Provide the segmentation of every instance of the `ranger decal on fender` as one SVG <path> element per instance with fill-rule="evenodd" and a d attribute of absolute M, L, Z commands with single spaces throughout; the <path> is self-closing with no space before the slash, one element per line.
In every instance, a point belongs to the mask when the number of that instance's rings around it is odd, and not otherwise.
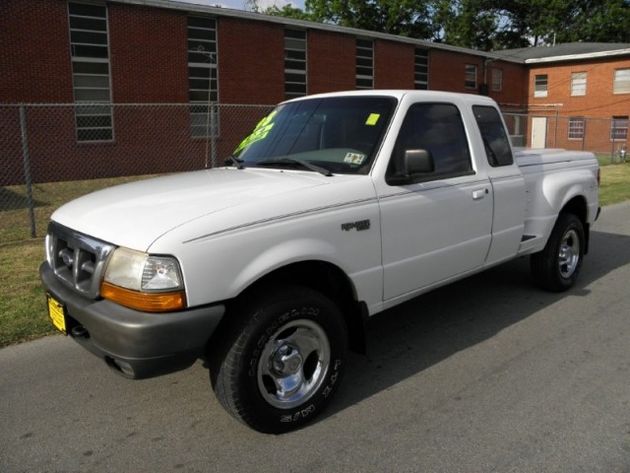
<path fill-rule="evenodd" d="M 354 222 L 345 223 L 341 224 L 341 227 L 342 231 L 349 231 L 353 229 L 353 228 L 357 230 L 358 231 L 368 230 L 370 227 L 370 221 L 371 220 L 367 219 L 366 220 L 362 220 Z"/>

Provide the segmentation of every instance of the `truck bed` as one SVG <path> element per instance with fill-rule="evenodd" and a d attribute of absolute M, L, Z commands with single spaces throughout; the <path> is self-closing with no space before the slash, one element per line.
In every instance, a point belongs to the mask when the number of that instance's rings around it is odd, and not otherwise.
<path fill-rule="evenodd" d="M 571 151 L 559 148 L 534 149 L 532 148 L 515 148 L 514 151 L 515 160 L 519 167 L 525 167 L 535 165 L 562 163 L 578 161 L 593 161 L 593 154 L 589 152 L 579 151 Z"/>
<path fill-rule="evenodd" d="M 591 221 L 597 210 L 597 181 L 598 163 L 596 157 L 591 152 L 575 151 L 560 149 L 548 149 L 514 148 L 515 161 L 521 170 L 525 180 L 526 196 L 526 202 L 524 224 L 524 236 L 519 251 L 520 255 L 539 251 L 544 247 L 557 215 L 557 209 L 562 208 L 566 202 L 556 202 L 558 196 L 562 196 L 567 202 L 577 191 L 572 190 L 576 182 L 587 182 L 588 201 L 595 204 L 586 204 L 587 220 Z"/>

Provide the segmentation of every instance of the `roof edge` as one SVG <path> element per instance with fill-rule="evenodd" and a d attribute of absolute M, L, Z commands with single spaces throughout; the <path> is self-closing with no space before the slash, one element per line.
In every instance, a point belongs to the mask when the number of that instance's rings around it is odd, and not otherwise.
<path fill-rule="evenodd" d="M 263 21 L 302 28 L 307 28 L 351 35 L 361 37 L 386 40 L 429 48 L 476 56 L 488 59 L 518 64 L 525 64 L 524 60 L 516 58 L 506 58 L 494 53 L 417 39 L 391 34 L 329 24 L 295 19 L 221 7 L 215 7 L 191 3 L 185 3 L 173 0 L 109 0 L 114 3 L 134 5 L 208 14 L 216 16 L 224 16 L 255 21 Z"/>
<path fill-rule="evenodd" d="M 614 50 L 575 54 L 537 58 L 526 59 L 524 64 L 532 64 L 556 62 L 560 62 L 576 60 L 600 58 L 613 56 L 630 55 L 630 48 L 625 48 L 623 49 L 618 49 Z"/>

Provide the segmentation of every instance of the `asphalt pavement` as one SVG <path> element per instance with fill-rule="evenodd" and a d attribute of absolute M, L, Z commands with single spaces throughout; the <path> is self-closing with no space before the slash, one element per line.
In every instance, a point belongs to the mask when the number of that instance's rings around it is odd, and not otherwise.
<path fill-rule="evenodd" d="M 277 436 L 259 434 L 238 423 L 221 409 L 211 392 L 207 369 L 199 362 L 186 371 L 147 380 L 133 381 L 121 378 L 67 337 L 54 336 L 0 350 L 0 472 L 223 472 L 242 471 L 271 472 L 397 471 L 478 472 L 630 472 L 630 203 L 605 208 L 592 234 L 591 251 L 585 261 L 578 286 L 566 294 L 549 294 L 532 286 L 527 258 L 517 260 L 426 295 L 373 318 L 369 328 L 369 357 L 351 355 L 342 387 L 326 414 L 298 432 Z"/>

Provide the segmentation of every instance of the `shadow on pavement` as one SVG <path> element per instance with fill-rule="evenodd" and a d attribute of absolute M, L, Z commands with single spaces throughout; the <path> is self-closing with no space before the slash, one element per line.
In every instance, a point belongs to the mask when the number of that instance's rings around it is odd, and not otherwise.
<path fill-rule="evenodd" d="M 343 384 L 335 399 L 320 420 L 332 415 L 438 363 L 456 353 L 490 338 L 499 332 L 567 296 L 586 296 L 590 294 L 589 285 L 617 268 L 630 263 L 630 236 L 592 231 L 591 245 L 576 286 L 568 292 L 561 294 L 545 292 L 534 285 L 529 272 L 529 258 L 523 257 L 421 296 L 375 316 L 368 324 L 368 357 L 350 355 Z"/>

